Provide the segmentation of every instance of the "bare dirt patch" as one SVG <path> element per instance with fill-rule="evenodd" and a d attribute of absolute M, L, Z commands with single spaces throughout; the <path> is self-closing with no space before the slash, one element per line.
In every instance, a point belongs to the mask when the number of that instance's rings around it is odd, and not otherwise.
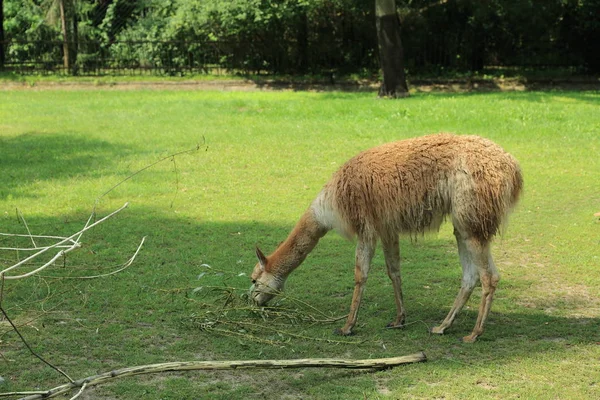
<path fill-rule="evenodd" d="M 78 81 L 76 77 L 66 80 L 28 82 L 18 81 L 0 81 L 0 90 L 87 90 L 91 89 L 104 90 L 173 90 L 238 91 L 246 92 L 255 91 L 302 91 L 325 92 L 337 91 L 348 92 L 378 92 L 379 82 L 370 80 L 329 82 L 325 81 L 301 82 L 271 79 L 257 80 L 246 79 L 216 80 L 162 80 L 150 79 L 146 81 L 93 80 L 89 79 Z M 502 91 L 551 90 L 600 90 L 600 79 L 593 77 L 587 78 L 546 80 L 529 80 L 518 78 L 496 79 L 465 79 L 415 80 L 409 83 L 410 90 L 417 93 L 444 92 L 479 92 Z"/>
<path fill-rule="evenodd" d="M 538 309 L 549 315 L 553 315 L 566 313 L 568 317 L 575 318 L 598 318 L 600 315 L 600 299 L 593 295 L 588 287 L 582 284 L 566 285 L 557 285 L 550 281 L 544 279 L 537 282 L 535 287 L 530 290 L 529 294 L 521 296 L 517 303 L 524 307 Z"/>

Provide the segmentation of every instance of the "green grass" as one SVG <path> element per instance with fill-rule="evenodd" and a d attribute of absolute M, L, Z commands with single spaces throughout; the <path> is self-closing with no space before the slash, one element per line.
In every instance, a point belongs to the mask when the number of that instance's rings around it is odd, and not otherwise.
<path fill-rule="evenodd" d="M 98 201 L 99 217 L 129 201 L 131 207 L 82 238 L 85 245 L 62 262 L 31 279 L 5 282 L 2 304 L 34 349 L 76 379 L 122 367 L 168 361 L 330 357 L 363 358 L 395 356 L 424 350 L 430 361 L 381 372 L 330 370 L 194 372 L 122 379 L 90 390 L 90 398 L 209 399 L 285 398 L 326 399 L 370 398 L 599 398 L 600 389 L 600 221 L 593 214 L 600 211 L 600 92 L 525 92 L 453 94 L 420 94 L 398 101 L 376 100 L 373 93 L 238 92 L 146 90 L 124 91 L 89 88 L 81 90 L 0 90 L 0 232 L 25 233 L 26 229 L 15 215 L 18 208 L 34 234 L 72 234 L 84 224 L 97 198 L 116 183 L 164 156 L 205 143 L 201 150 L 166 161 L 134 177 Z M 456 339 L 469 333 L 475 323 L 478 291 L 446 336 L 430 336 L 426 330 L 443 319 L 459 289 L 460 271 L 450 226 L 445 225 L 439 234 L 415 242 L 402 239 L 403 271 L 409 325 L 403 330 L 383 330 L 394 314 L 392 288 L 384 271 L 381 251 L 377 253 L 352 344 L 325 341 L 340 324 L 254 318 L 264 329 L 231 329 L 241 335 L 199 329 L 193 318 L 222 304 L 222 292 L 208 290 L 208 286 L 231 287 L 238 301 L 248 287 L 256 243 L 267 252 L 275 249 L 332 173 L 356 152 L 384 142 L 442 131 L 482 135 L 499 143 L 522 163 L 526 192 L 503 237 L 497 239 L 493 250 L 502 278 L 486 332 L 475 345 L 462 344 Z M 331 232 L 287 282 L 286 296 L 306 302 L 331 317 L 345 314 L 349 306 L 353 281 L 353 245 Z M 0 392 L 49 388 L 63 383 L 65 379 L 30 355 L 11 328 L 0 321 Z M 134 265 L 116 275 L 91 281 L 63 278 L 109 272 L 132 255 L 143 235 L 148 238 Z M 249 310 L 226 314 L 227 322 L 245 322 L 253 318 Z M 1 265 L 11 265 L 20 254 L 0 252 Z"/>

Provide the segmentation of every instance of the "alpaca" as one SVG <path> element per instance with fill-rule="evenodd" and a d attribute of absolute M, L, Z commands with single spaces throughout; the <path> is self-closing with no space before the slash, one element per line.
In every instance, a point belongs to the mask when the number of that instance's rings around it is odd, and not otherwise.
<path fill-rule="evenodd" d="M 404 326 L 405 314 L 401 284 L 399 248 L 399 234 L 406 234 L 414 236 L 438 229 L 446 217 L 451 218 L 463 272 L 460 290 L 448 315 L 439 326 L 430 331 L 441 335 L 449 327 L 470 296 L 479 279 L 482 286 L 482 296 L 476 324 L 471 334 L 462 339 L 466 342 L 474 342 L 482 333 L 500 277 L 490 253 L 490 243 L 517 202 L 523 186 L 521 171 L 517 161 L 500 147 L 489 140 L 476 136 L 464 136 L 443 133 L 384 144 L 358 154 L 343 165 L 323 188 L 288 236 L 271 255 L 266 256 L 256 247 L 258 261 L 252 274 L 251 300 L 261 307 L 282 290 L 289 274 L 298 267 L 326 233 L 333 229 L 348 239 L 357 238 L 355 257 L 355 284 L 349 313 L 345 325 L 336 332 L 342 335 L 350 335 L 356 323 L 360 304 L 377 241 L 381 240 L 388 275 L 392 283 L 397 311 L 395 319 L 387 326 L 395 328 Z"/>

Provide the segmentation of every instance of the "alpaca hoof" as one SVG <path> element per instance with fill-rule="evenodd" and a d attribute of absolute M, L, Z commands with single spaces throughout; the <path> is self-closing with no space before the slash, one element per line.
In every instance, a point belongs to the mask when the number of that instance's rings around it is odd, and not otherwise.
<path fill-rule="evenodd" d="M 353 334 L 355 333 L 350 330 L 344 330 L 343 328 L 339 328 L 334 330 L 334 334 L 340 336 L 350 336 L 355 335 Z"/>
<path fill-rule="evenodd" d="M 405 328 L 405 326 L 404 322 L 399 323 L 395 322 L 391 322 L 385 326 L 387 327 L 385 328 L 390 329 L 401 329 Z"/>
<path fill-rule="evenodd" d="M 469 335 L 460 339 L 461 342 L 466 343 L 475 343 L 477 339 L 477 335 Z"/>
<path fill-rule="evenodd" d="M 443 335 L 444 333 L 445 328 L 439 327 L 440 326 L 431 328 L 430 333 L 434 334 Z"/>

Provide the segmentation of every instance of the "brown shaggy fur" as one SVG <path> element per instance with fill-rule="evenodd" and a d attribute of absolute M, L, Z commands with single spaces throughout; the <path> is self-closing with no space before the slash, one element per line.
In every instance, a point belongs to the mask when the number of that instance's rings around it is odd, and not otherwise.
<path fill-rule="evenodd" d="M 416 235 L 429 230 L 437 230 L 446 217 L 451 216 L 463 271 L 463 283 L 451 311 L 441 325 L 431 331 L 442 334 L 452 323 L 456 315 L 468 300 L 478 277 L 483 287 L 482 299 L 475 329 L 463 340 L 472 342 L 480 335 L 489 312 L 499 276 L 492 259 L 489 244 L 516 203 L 522 190 L 523 182 L 519 165 L 513 157 L 491 141 L 477 136 L 460 136 L 444 133 L 385 144 L 362 152 L 344 164 L 326 185 L 285 241 L 268 258 L 257 249 L 258 262 L 253 273 L 253 299 L 259 304 L 264 304 L 282 289 L 287 276 L 301 263 L 323 235 L 333 228 L 346 237 L 356 236 L 358 240 L 356 251 L 355 288 L 347 324 L 338 332 L 347 336 L 355 325 L 364 287 L 377 240 L 381 240 L 389 276 L 393 284 L 398 314 L 391 327 L 403 327 L 405 314 L 402 296 L 399 262 L 398 234 Z"/>
<path fill-rule="evenodd" d="M 352 231 L 344 234 L 363 234 L 369 231 L 376 232 L 378 236 L 401 233 L 417 234 L 429 230 L 438 230 L 444 216 L 451 214 L 454 223 L 483 242 L 488 240 L 497 233 L 500 223 L 515 204 L 521 191 L 523 182 L 518 164 L 513 157 L 491 141 L 475 136 L 459 136 L 447 134 L 440 134 L 385 144 L 363 152 L 351 159 L 340 168 L 323 190 Z"/>

